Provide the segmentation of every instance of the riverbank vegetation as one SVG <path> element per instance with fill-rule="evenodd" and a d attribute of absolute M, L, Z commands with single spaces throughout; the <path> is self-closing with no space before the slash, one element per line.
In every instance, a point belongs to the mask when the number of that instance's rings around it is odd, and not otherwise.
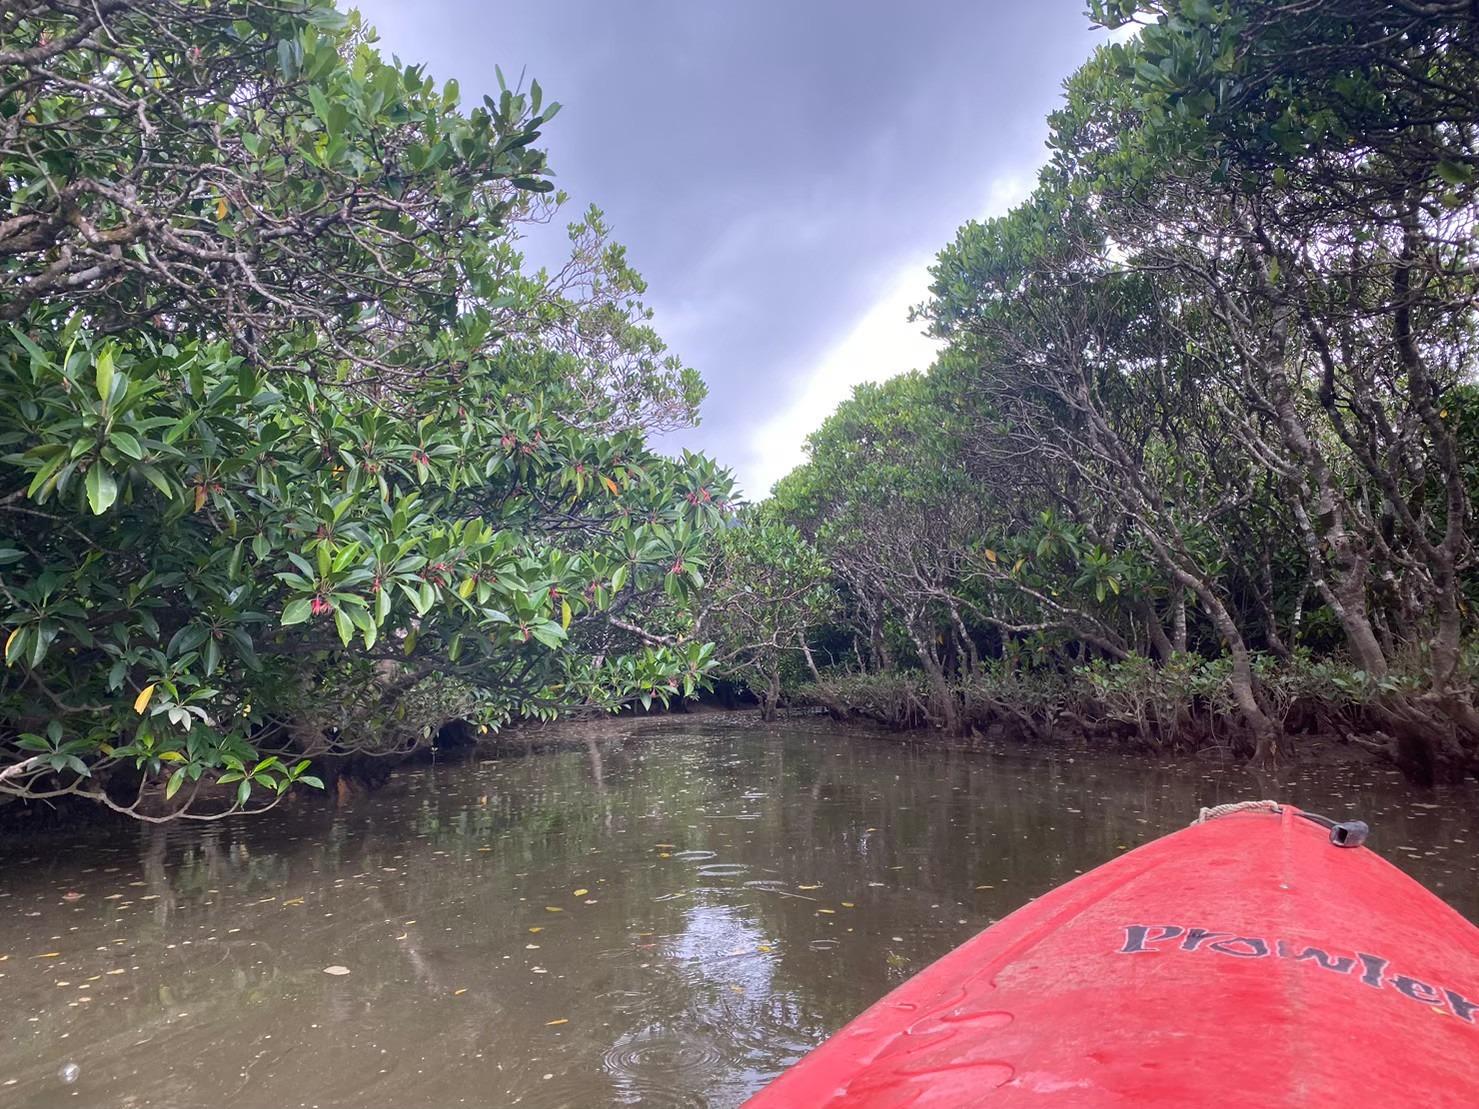
<path fill-rule="evenodd" d="M 710 647 L 677 637 L 729 495 L 729 477 L 704 457 L 662 458 L 644 445 L 646 432 L 691 422 L 703 390 L 697 375 L 666 353 L 639 299 L 644 287 L 594 209 L 571 225 L 564 262 L 536 272 L 520 256 L 523 229 L 551 221 L 562 203 L 537 142 L 557 108 L 534 82 L 464 106 L 456 86 L 377 54 L 360 23 L 323 0 L 289 6 L 162 0 L 130 5 L 28 0 L 0 15 L 0 560 L 5 668 L 0 673 L 0 800 L 81 797 L 148 819 L 270 808 L 294 781 L 315 785 L 349 760 L 425 747 L 447 725 L 475 735 L 513 719 L 691 693 L 709 665 Z"/>
<path fill-rule="evenodd" d="M 1479 22 L 1466 4 L 1402 5 L 1353 0 L 1330 3 L 1101 0 L 1094 12 L 1104 25 L 1142 24 L 1136 38 L 1103 47 L 1072 79 L 1051 124 L 1051 158 L 1030 198 L 1002 218 L 966 224 L 938 257 L 921 319 L 944 346 L 930 370 L 859 388 L 810 440 L 810 461 L 778 484 L 770 506 L 826 563 L 839 603 L 831 623 L 810 629 L 809 653 L 825 648 L 833 669 L 795 696 L 899 725 L 1125 734 L 1154 748 L 1221 745 L 1267 760 L 1298 747 L 1295 732 L 1330 731 L 1391 755 L 1417 778 L 1458 777 L 1479 767 L 1472 504 L 1479 487 L 1479 392 L 1475 392 L 1475 228 L 1479 182 Z"/>
<path fill-rule="evenodd" d="M 966 224 L 938 257 L 920 320 L 942 343 L 934 366 L 860 389 L 810 439 L 809 459 L 762 502 L 735 511 L 729 474 L 705 456 L 656 454 L 646 436 L 693 422 L 704 387 L 653 331 L 640 280 L 595 209 L 573 222 L 559 262 L 531 267 L 524 243 L 562 210 L 539 140 L 557 110 L 533 81 L 465 105 L 456 86 L 378 53 L 362 23 L 322 0 L 284 6 L 192 0 L 21 0 L 0 16 L 0 803 L 83 799 L 147 820 L 257 811 L 373 759 L 476 738 L 511 721 L 690 698 L 715 675 L 748 685 L 770 716 L 784 699 L 902 727 L 1121 737 L 1151 749 L 1220 747 L 1265 761 L 1297 752 L 1301 733 L 1332 733 L 1392 757 L 1417 779 L 1455 778 L 1479 769 L 1473 501 L 1479 490 L 1479 389 L 1475 389 L 1475 218 L 1479 208 L 1479 20 L 1469 2 L 1094 0 L 1099 23 L 1140 29 L 1102 48 L 1068 83 L 1036 190 L 1005 217 Z"/>

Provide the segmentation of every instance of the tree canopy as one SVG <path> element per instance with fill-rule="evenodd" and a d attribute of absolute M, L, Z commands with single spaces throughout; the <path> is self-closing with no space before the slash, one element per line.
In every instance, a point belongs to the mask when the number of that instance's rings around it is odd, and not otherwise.
<path fill-rule="evenodd" d="M 691 422 L 703 390 L 697 375 L 666 353 L 639 298 L 644 287 L 594 209 L 571 226 L 568 262 L 532 273 L 520 254 L 520 227 L 552 218 L 562 202 L 536 140 L 558 109 L 534 82 L 465 109 L 456 87 L 378 53 L 361 22 L 321 0 L 288 5 L 187 0 L 135 4 L 32 0 L 0 14 L 0 513 L 0 582 L 5 668 L 0 677 L 0 793 L 36 800 L 74 793 L 149 819 L 268 807 L 322 755 L 399 752 L 428 743 L 449 719 L 488 729 L 511 719 L 692 693 L 712 654 L 691 636 L 690 594 L 702 583 L 708 537 L 728 512 L 729 476 L 705 457 L 666 459 L 645 447 L 645 431 Z M 215 785 L 235 786 L 227 808 Z"/>
<path fill-rule="evenodd" d="M 1051 118 L 1050 159 L 1032 196 L 1003 218 L 966 224 L 938 257 L 922 318 L 946 349 L 928 373 L 861 388 L 811 440 L 811 461 L 777 486 L 776 499 L 831 566 L 862 644 L 853 669 L 888 673 L 903 661 L 927 678 L 933 719 L 950 730 L 997 718 L 1130 721 L 1150 743 L 1197 741 L 1192 714 L 1231 720 L 1233 744 L 1273 758 L 1293 706 L 1390 754 L 1420 776 L 1461 774 L 1479 764 L 1472 526 L 1476 484 L 1474 336 L 1478 24 L 1470 4 L 1417 4 L 1102 0 L 1093 10 L 1104 25 L 1138 24 L 1134 37 L 1105 46 L 1068 82 L 1065 103 Z M 1028 667 L 1039 676 L 1029 691 L 1017 684 Z M 1179 708 L 1157 713 L 1170 686 Z"/>

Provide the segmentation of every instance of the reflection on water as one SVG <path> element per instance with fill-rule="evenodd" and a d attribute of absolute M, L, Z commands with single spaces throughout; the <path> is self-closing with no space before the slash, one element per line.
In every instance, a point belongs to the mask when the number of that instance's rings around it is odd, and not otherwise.
<path fill-rule="evenodd" d="M 1310 766 L 1271 780 L 1236 768 L 1099 756 L 952 753 L 815 730 L 707 724 L 680 731 L 671 722 L 608 745 L 398 775 L 386 790 L 335 811 L 303 810 L 276 822 L 134 829 L 6 847 L 0 868 L 0 1106 L 320 1107 L 567 1106 L 732 1106 L 878 996 L 979 929 L 1060 882 L 1194 817 L 1199 805 L 1274 795 L 1330 815 L 1368 819 L 1375 847 L 1477 918 L 1475 790 L 1414 794 L 1381 768 Z"/>

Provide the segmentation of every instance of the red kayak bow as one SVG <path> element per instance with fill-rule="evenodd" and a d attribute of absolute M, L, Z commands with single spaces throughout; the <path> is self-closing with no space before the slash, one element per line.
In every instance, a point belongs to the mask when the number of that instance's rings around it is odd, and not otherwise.
<path fill-rule="evenodd" d="M 1364 847 L 1337 844 L 1345 830 L 1291 808 L 1270 806 L 1208 820 L 1143 846 L 1045 895 L 965 943 L 881 1000 L 752 1099 L 748 1109 L 817 1109 L 821 1107 L 986 1106 L 1347 1107 L 1370 1106 L 1479 1107 L 1479 930 L 1426 889 Z"/>

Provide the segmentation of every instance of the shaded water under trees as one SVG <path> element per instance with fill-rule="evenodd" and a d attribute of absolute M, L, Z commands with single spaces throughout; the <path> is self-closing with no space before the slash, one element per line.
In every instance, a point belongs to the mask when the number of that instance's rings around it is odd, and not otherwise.
<path fill-rule="evenodd" d="M 870 1002 L 984 926 L 1066 879 L 1194 818 L 1199 806 L 1267 795 L 1373 824 L 1373 846 L 1472 918 L 1479 917 L 1477 790 L 1470 785 L 1415 795 L 1386 767 L 1313 764 L 1267 776 L 1234 765 L 1053 752 L 970 753 L 904 745 L 792 722 L 765 729 L 717 719 L 629 725 L 631 734 L 521 758 L 398 773 L 381 793 L 334 808 L 298 805 L 275 821 L 116 829 L 0 846 L 0 1103 L 29 1109 L 58 1105 L 195 1106 L 212 1100 L 237 1106 L 733 1105 Z"/>

